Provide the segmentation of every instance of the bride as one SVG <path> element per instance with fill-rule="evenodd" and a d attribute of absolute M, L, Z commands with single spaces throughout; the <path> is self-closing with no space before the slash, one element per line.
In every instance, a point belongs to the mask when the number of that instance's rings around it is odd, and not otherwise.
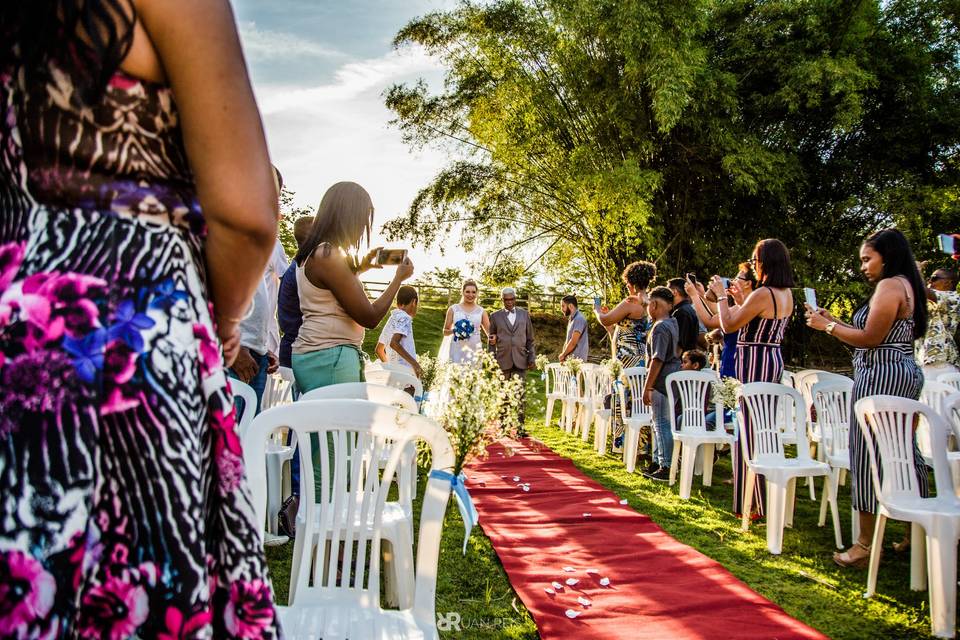
<path fill-rule="evenodd" d="M 461 300 L 447 309 L 443 330 L 444 338 L 440 350 L 439 358 L 457 364 L 472 362 L 475 353 L 481 348 L 480 328 L 489 337 L 489 317 L 486 311 L 477 304 L 478 288 L 475 281 L 468 279 L 463 283 Z"/>

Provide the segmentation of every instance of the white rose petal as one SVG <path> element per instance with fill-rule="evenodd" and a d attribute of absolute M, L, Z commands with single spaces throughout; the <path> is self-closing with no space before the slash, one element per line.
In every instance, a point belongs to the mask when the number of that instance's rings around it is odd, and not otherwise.
<path fill-rule="evenodd" d="M 555 595 L 556 592 L 551 588 L 545 588 L 544 590 L 547 594 L 554 595 Z"/>
<path fill-rule="evenodd" d="M 523 486 L 522 489 L 525 492 L 529 492 L 530 490 L 529 486 Z"/>
<path fill-rule="evenodd" d="M 610 582 L 609 578 L 605 577 L 604 577 L 600 579 L 599 583 L 603 586 L 609 586 Z"/>
<path fill-rule="evenodd" d="M 579 580 L 575 578 L 568 578 L 565 583 L 569 586 L 574 586 L 578 584 Z"/>
<path fill-rule="evenodd" d="M 621 499 L 619 502 L 619 504 L 623 505 L 627 505 L 629 504 L 627 499 Z"/>
<path fill-rule="evenodd" d="M 563 566 L 563 571 L 568 572 L 575 572 L 575 570 L 574 568 L 569 566 L 565 566 L 564 568 Z"/>
<path fill-rule="evenodd" d="M 513 476 L 513 478 L 512 478 L 514 482 L 518 482 L 520 479 L 520 477 L 518 476 Z"/>
<path fill-rule="evenodd" d="M 566 616 L 571 619 L 577 618 L 580 614 L 580 612 L 571 609 L 567 609 L 565 612 Z"/>
<path fill-rule="evenodd" d="M 552 583 L 552 587 L 556 590 L 563 590 L 563 585 L 560 583 L 555 581 L 553 582 Z"/>
<path fill-rule="evenodd" d="M 583 515 L 584 518 L 588 518 L 591 517 L 592 514 L 588 512 L 584 512 Z"/>
<path fill-rule="evenodd" d="M 598 574 L 599 572 L 600 571 L 595 568 L 590 568 L 586 569 L 586 571 L 587 574 Z"/>
<path fill-rule="evenodd" d="M 592 602 L 588 599 L 582 596 L 581 596 L 577 598 L 578 603 L 579 603 L 585 607 L 588 607 L 592 605 Z"/>

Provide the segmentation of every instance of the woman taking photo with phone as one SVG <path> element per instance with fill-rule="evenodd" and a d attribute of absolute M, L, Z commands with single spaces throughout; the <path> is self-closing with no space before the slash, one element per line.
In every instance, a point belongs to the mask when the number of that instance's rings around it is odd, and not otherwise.
<path fill-rule="evenodd" d="M 813 310 L 808 305 L 806 314 L 807 326 L 822 331 L 855 348 L 853 363 L 854 377 L 849 436 L 852 506 L 859 513 L 860 531 L 858 540 L 847 551 L 833 554 L 834 562 L 843 567 L 865 567 L 868 561 L 874 528 L 877 500 L 870 472 L 866 440 L 852 411 L 852 407 L 861 398 L 873 395 L 893 395 L 917 400 L 924 382 L 922 371 L 914 359 L 913 342 L 924 336 L 928 322 L 925 287 L 906 237 L 898 230 L 886 229 L 869 236 L 860 248 L 860 270 L 875 287 L 873 294 L 854 313 L 850 324 L 839 322 L 825 310 Z M 929 495 L 926 467 L 915 441 L 914 454 L 918 482 L 923 496 Z"/>
<path fill-rule="evenodd" d="M 762 382 L 780 382 L 784 368 L 781 345 L 789 320 L 793 313 L 794 303 L 791 289 L 794 283 L 788 248 L 778 239 L 766 239 L 757 243 L 749 263 L 755 270 L 759 287 L 743 299 L 738 282 L 732 282 L 729 290 L 724 290 L 723 281 L 718 275 L 712 278 L 710 288 L 718 300 L 718 312 L 723 333 L 737 332 L 736 377 L 741 383 Z M 733 468 L 734 480 L 733 513 L 742 514 L 747 472 L 745 454 L 738 439 L 733 448 Z M 757 476 L 752 503 L 758 515 L 762 516 L 765 503 L 765 483 L 762 476 Z M 749 437 L 751 433 L 750 420 L 744 420 L 742 425 Z M 728 295 L 742 300 L 742 304 L 729 304 Z"/>
<path fill-rule="evenodd" d="M 292 366 L 298 387 L 304 393 L 316 388 L 340 383 L 364 381 L 361 351 L 365 330 L 375 328 L 389 311 L 402 282 L 413 274 L 413 264 L 404 257 L 387 289 L 372 303 L 368 298 L 358 275 L 372 268 L 381 268 L 375 263 L 379 248 L 371 250 L 360 262 L 355 256 L 365 236 L 368 243 L 374 210 L 370 196 L 360 185 L 352 182 L 340 182 L 329 188 L 322 200 L 307 238 L 295 257 L 297 282 L 303 316 L 303 323 L 292 349 Z"/>

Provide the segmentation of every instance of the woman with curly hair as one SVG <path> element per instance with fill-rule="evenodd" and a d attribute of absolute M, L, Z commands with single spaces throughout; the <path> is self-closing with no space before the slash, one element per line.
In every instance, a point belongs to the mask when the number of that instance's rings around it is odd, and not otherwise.
<path fill-rule="evenodd" d="M 647 308 L 648 303 L 647 288 L 656 276 L 656 267 L 653 263 L 645 261 L 638 261 L 628 264 L 621 276 L 629 295 L 612 309 L 597 304 L 594 308 L 594 312 L 600 324 L 612 332 L 612 355 L 626 367 L 642 366 L 645 362 L 645 342 L 648 325 Z M 623 433 L 623 424 L 618 410 L 616 394 L 613 394 L 614 451 L 618 451 L 622 447 Z M 641 442 L 641 450 L 645 449 Z"/>

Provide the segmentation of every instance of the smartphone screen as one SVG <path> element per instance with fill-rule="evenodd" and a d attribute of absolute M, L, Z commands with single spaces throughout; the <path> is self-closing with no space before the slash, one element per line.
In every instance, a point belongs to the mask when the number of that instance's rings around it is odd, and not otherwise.
<path fill-rule="evenodd" d="M 686 276 L 687 279 L 694 284 L 697 284 L 698 281 L 696 275 L 693 273 L 687 273 Z"/>
<path fill-rule="evenodd" d="M 594 306 L 596 307 L 601 305 L 601 297 L 597 296 L 593 298 L 594 302 Z"/>
<path fill-rule="evenodd" d="M 407 249 L 380 249 L 377 254 L 377 264 L 383 266 L 393 266 L 401 264 L 407 257 Z"/>
<path fill-rule="evenodd" d="M 949 255 L 953 255 L 957 253 L 956 238 L 949 234 L 939 234 L 938 239 L 939 247 L 942 252 Z"/>
<path fill-rule="evenodd" d="M 730 287 L 730 278 L 722 277 L 721 279 L 724 289 L 729 289 Z"/>
<path fill-rule="evenodd" d="M 814 311 L 818 310 L 815 290 L 812 288 L 804 288 L 805 300 L 806 304 L 810 306 Z"/>

